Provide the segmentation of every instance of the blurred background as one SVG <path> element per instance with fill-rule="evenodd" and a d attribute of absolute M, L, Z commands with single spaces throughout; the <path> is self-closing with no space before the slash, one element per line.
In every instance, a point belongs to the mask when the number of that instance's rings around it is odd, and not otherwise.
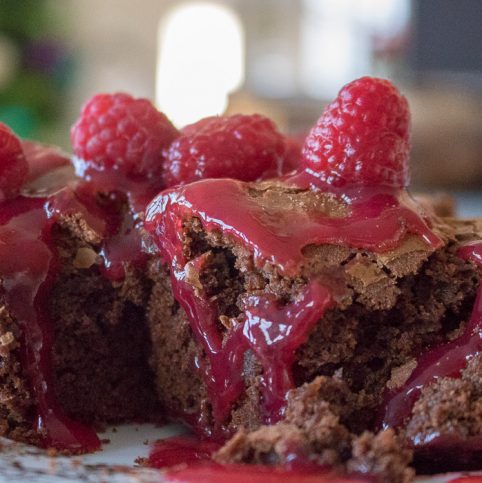
<path fill-rule="evenodd" d="M 301 137 L 320 115 L 324 105 L 332 99 L 343 84 L 363 75 L 376 75 L 391 79 L 403 90 L 410 102 L 413 121 L 412 173 L 416 189 L 449 191 L 457 193 L 463 214 L 482 216 L 482 0 L 470 0 L 143 0 L 0 0 L 0 118 L 23 136 L 58 144 L 68 149 L 70 124 L 74 121 L 83 102 L 97 92 L 127 91 L 137 96 L 150 97 L 179 127 L 208 115 L 239 112 L 260 112 L 272 117 L 283 131 Z"/>

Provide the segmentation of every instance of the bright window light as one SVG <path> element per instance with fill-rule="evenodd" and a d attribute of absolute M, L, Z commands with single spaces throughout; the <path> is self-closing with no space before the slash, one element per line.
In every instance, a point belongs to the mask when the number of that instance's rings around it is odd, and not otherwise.
<path fill-rule="evenodd" d="M 229 8 L 218 4 L 201 2 L 193 2 L 175 8 L 162 20 L 159 27 L 156 90 L 156 104 L 178 126 L 183 126 L 206 116 L 222 114 L 227 107 L 228 95 L 240 86 L 244 79 L 244 34 L 242 26 L 236 14 Z"/>

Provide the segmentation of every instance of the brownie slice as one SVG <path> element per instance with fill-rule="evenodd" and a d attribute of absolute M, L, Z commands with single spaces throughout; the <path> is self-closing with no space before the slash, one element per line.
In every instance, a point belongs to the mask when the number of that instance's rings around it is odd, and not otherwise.
<path fill-rule="evenodd" d="M 210 436 L 224 438 L 235 435 L 216 457 L 223 462 L 283 464 L 289 450 L 316 463 L 333 465 L 343 472 L 370 472 L 395 481 L 405 481 L 413 472 L 406 468 L 412 454 L 393 431 L 377 432 L 376 421 L 385 390 L 402 386 L 414 368 L 414 354 L 457 337 L 470 316 L 479 282 L 479 269 L 456 254 L 461 243 L 480 238 L 478 224 L 433 218 L 432 234 L 442 242 L 434 247 L 419 233 L 405 231 L 395 245 L 383 250 L 358 249 L 342 243 L 307 243 L 300 254 L 301 263 L 288 270 L 269 257 L 261 263 L 255 249 L 232 234 L 234 230 L 205 220 L 199 213 L 186 212 L 176 219 L 176 235 L 186 262 L 181 266 L 150 249 L 145 270 L 128 267 L 125 278 L 113 282 L 103 272 L 102 236 L 79 215 L 60 216 L 51 233 L 61 267 L 49 297 L 49 312 L 53 330 L 52 358 L 54 395 L 63 412 L 74 420 L 99 426 L 107 422 L 159 420 L 160 410 Z M 206 315 L 217 314 L 209 331 L 220 335 L 220 350 L 233 341 L 245 344 L 242 338 L 230 339 L 250 317 L 264 316 L 263 303 L 278 314 L 278 321 L 316 314 L 297 344 L 285 351 L 293 357 L 288 361 L 271 358 L 274 369 L 279 362 L 288 380 L 280 380 L 282 399 L 273 398 L 272 415 L 266 403 L 267 367 L 254 347 L 232 347 L 240 378 L 219 392 L 232 392 L 222 419 L 215 413 L 216 399 L 207 379 L 212 359 L 181 303 L 182 295 L 171 281 L 181 278 L 199 299 L 206 301 Z M 1 395 L 0 414 L 2 435 L 38 444 L 42 436 L 32 431 L 37 402 L 31 393 L 28 376 L 22 368 L 22 333 L 4 303 L 0 318 Z M 248 199 L 276 225 L 278 216 L 293 226 L 320 214 L 334 221 L 349 215 L 351 205 L 333 194 L 273 182 L 240 184 Z M 461 415 L 434 419 L 433 410 L 441 396 L 435 386 L 424 391 L 407 426 L 407 435 L 458 426 L 462 435 L 468 424 Z M 468 407 L 477 408 L 479 394 L 477 370 L 470 367 L 456 385 L 462 385 Z M 284 406 L 285 389 L 292 389 Z M 258 302 L 261 312 L 254 310 L 253 300 Z M 426 421 L 436 421 L 434 430 Z"/>
<path fill-rule="evenodd" d="M 56 280 L 49 294 L 48 306 L 49 320 L 53 334 L 51 350 L 53 394 L 63 414 L 76 420 L 99 428 L 107 422 L 140 421 L 160 421 L 160 413 L 148 359 L 150 352 L 150 338 L 144 318 L 144 310 L 151 286 L 141 272 L 130 269 L 122 281 L 114 282 L 105 277 L 101 270 L 100 242 L 102 238 L 81 216 L 60 216 L 52 230 L 52 236 L 60 267 Z M 2 303 L 0 319 L 0 394 L 0 435 L 35 444 L 42 444 L 42 435 L 33 429 L 37 411 L 37 401 L 31 390 L 30 377 L 26 371 L 22 352 L 23 336 L 20 327 L 11 315 L 7 306 Z"/>
<path fill-rule="evenodd" d="M 476 296 L 480 275 L 477 266 L 458 257 L 457 250 L 468 239 L 480 239 L 480 232 L 453 220 L 431 217 L 431 230 L 442 242 L 437 246 L 430 245 L 420 234 L 407 231 L 396 246 L 383 250 L 360 249 L 341 243 L 310 243 L 303 247 L 301 263 L 290 274 L 271 259 L 259 260 L 259 251 L 240 236 L 234 220 L 212 216 L 209 211 L 217 198 L 226 200 L 230 182 L 218 181 L 209 185 L 210 202 L 193 206 L 189 193 L 193 186 L 172 190 L 155 201 L 147 215 L 150 232 L 170 238 L 181 247 L 178 252 L 163 250 L 162 255 L 171 265 L 172 290 L 164 269 L 153 265 L 149 273 L 154 286 L 147 317 L 154 347 L 151 362 L 155 374 L 159 397 L 166 410 L 205 434 L 225 437 L 239 431 L 218 456 L 219 461 L 276 464 L 283 461 L 283 452 L 294 446 L 321 463 L 339 464 L 345 470 L 355 471 L 363 467 L 394 481 L 405 481 L 413 473 L 406 468 L 411 454 L 401 449 L 405 444 L 392 431 L 377 433 L 379 410 L 385 393 L 403 385 L 416 365 L 415 355 L 430 347 L 455 339 L 469 320 Z M 245 324 L 254 300 L 261 304 L 268 299 L 277 310 L 296 305 L 303 298 L 312 280 L 319 280 L 335 294 L 335 301 L 312 326 L 295 350 L 291 373 L 293 389 L 275 427 L 266 406 L 267 367 L 251 347 L 243 352 L 240 374 L 242 387 L 223 419 L 216 416 L 217 393 L 209 387 L 213 357 L 201 335 L 172 294 L 173 290 L 179 300 L 179 280 L 216 313 L 212 325 L 221 338 L 221 350 L 229 346 L 233 333 Z M 306 222 L 310 213 L 321 212 L 330 219 L 346 216 L 351 206 L 328 193 L 296 188 L 276 181 L 242 184 L 243 204 L 247 198 L 251 208 L 275 220 L 284 217 L 293 225 Z M 315 417 L 300 395 L 312 390 L 313 384 L 319 391 Z M 175 240 L 168 224 L 178 227 Z"/>

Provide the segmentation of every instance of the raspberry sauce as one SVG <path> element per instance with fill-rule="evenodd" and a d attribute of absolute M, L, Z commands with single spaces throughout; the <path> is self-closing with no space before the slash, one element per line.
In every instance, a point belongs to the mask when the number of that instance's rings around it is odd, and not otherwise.
<path fill-rule="evenodd" d="M 257 297 L 251 301 L 253 305 L 246 309 L 243 330 L 243 334 L 250 348 L 263 366 L 263 395 L 265 411 L 265 422 L 271 424 L 275 423 L 282 418 L 285 402 L 285 394 L 294 387 L 292 371 L 296 349 L 306 341 L 309 333 L 317 321 L 321 319 L 328 308 L 334 304 L 330 291 L 316 280 L 311 280 L 295 302 L 283 306 L 277 301 L 268 297 Z"/>
<path fill-rule="evenodd" d="M 417 366 L 404 386 L 396 391 L 387 394 L 384 406 L 384 412 L 382 423 L 383 427 L 396 427 L 401 425 L 410 415 L 412 408 L 424 387 L 444 377 L 459 378 L 462 370 L 467 366 L 467 362 L 482 351 L 482 286 L 480 284 L 470 319 L 463 333 L 457 339 L 438 346 L 423 353 L 417 360 Z M 462 441 L 458 438 L 447 435 L 432 434 L 428 437 L 420 438 L 416 437 L 411 442 L 416 448 L 426 446 L 432 449 L 439 449 L 448 454 L 458 451 L 466 453 L 476 452 L 482 456 L 482 437 L 468 437 Z M 474 242 L 461 247 L 458 252 L 458 256 L 465 260 L 470 261 L 482 269 L 482 242 Z M 457 461 L 463 461 L 465 457 L 461 454 L 457 457 Z"/>
<path fill-rule="evenodd" d="M 471 476 L 464 476 L 450 480 L 448 483 L 482 483 L 482 475 L 475 475 Z"/>
<path fill-rule="evenodd" d="M 164 473 L 165 481 L 169 482 L 186 483 L 224 483 L 228 482 L 233 483 L 344 483 L 368 482 L 377 480 L 363 476 L 351 476 L 344 477 L 335 475 L 329 470 L 319 471 L 307 469 L 308 470 L 287 470 L 276 467 L 263 466 L 259 465 L 230 465 L 226 466 L 214 465 L 201 465 L 203 466 L 182 467 L 171 469 Z"/>
<path fill-rule="evenodd" d="M 166 481 L 191 483 L 200 482 L 223 483 L 227 481 L 244 483 L 248 482 L 272 483 L 299 482 L 303 483 L 346 482 L 367 482 L 373 480 L 367 476 L 354 476 L 343 478 L 335 475 L 327 468 L 310 463 L 294 468 L 286 468 L 251 465 L 221 465 L 214 462 L 211 458 L 212 454 L 219 449 L 220 445 L 211 442 L 201 441 L 189 436 L 180 436 L 159 441 L 152 446 L 146 466 L 159 469 L 165 469 L 164 474 Z"/>
<path fill-rule="evenodd" d="M 148 207 L 146 227 L 154 233 L 163 245 L 170 246 L 172 242 L 161 242 L 162 237 L 167 235 L 167 231 L 182 228 L 175 223 L 187 215 L 198 217 L 207 231 L 218 231 L 231 236 L 238 242 L 246 246 L 253 252 L 255 260 L 260 267 L 267 261 L 274 264 L 286 275 L 295 275 L 303 260 L 302 249 L 309 244 L 339 244 L 381 252 L 396 248 L 408 233 L 418 234 L 433 249 L 441 247 L 441 240 L 432 232 L 424 219 L 417 213 L 415 204 L 409 200 L 405 191 L 375 188 L 338 192 L 325 185 L 318 186 L 345 203 L 350 213 L 346 216 L 328 216 L 322 212 L 302 212 L 281 207 L 267 209 L 259 204 L 250 196 L 246 184 L 230 179 L 210 179 L 162 192 Z M 286 183 L 293 188 L 304 189 L 313 188 L 320 180 L 306 174 L 284 179 Z M 173 251 L 171 247 L 168 258 L 172 261 Z"/>
<path fill-rule="evenodd" d="M 351 483 L 377 481 L 373 479 L 363 476 L 351 476 L 344 477 L 335 475 L 329 470 L 322 471 L 308 470 L 287 470 L 276 467 L 263 466 L 259 465 L 231 465 L 227 466 L 213 465 L 202 465 L 204 466 L 182 467 L 171 469 L 164 473 L 165 481 L 175 483 L 203 483 L 207 482 L 214 483 L 247 483 Z"/>
<path fill-rule="evenodd" d="M 151 449 L 148 460 L 147 465 L 153 468 L 165 468 L 174 467 L 182 464 L 192 466 L 204 462 L 209 462 L 215 464 L 211 459 L 212 454 L 222 446 L 214 442 L 202 441 L 192 436 L 176 436 L 156 442 Z"/>
<path fill-rule="evenodd" d="M 195 217 L 201 221 L 205 230 L 221 232 L 249 249 L 258 267 L 267 262 L 275 264 L 282 273 L 293 276 L 297 274 L 303 261 L 302 249 L 309 244 L 341 244 L 380 252 L 395 248 L 408 233 L 418 234 L 433 249 L 441 246 L 441 240 L 432 232 L 424 219 L 417 212 L 405 192 L 392 189 L 355 189 L 351 191 L 337 192 L 305 172 L 284 179 L 284 184 L 295 190 L 311 189 L 329 193 L 336 202 L 343 205 L 343 216 L 320 211 L 298 210 L 281 206 L 263 206 L 250 192 L 249 185 L 232 179 L 211 179 L 164 191 L 148 206 L 145 227 L 153 236 L 166 262 L 170 264 L 174 295 L 188 315 L 193 332 L 207 354 L 209 364 L 197 364 L 209 392 L 218 429 L 226 420 L 234 402 L 244 389 L 243 372 L 244 354 L 248 348 L 252 350 L 263 367 L 262 394 L 266 423 L 274 423 L 283 416 L 286 392 L 294 386 L 291 374 L 295 351 L 307 340 L 310 330 L 333 304 L 334 294 L 319 280 L 311 280 L 296 298 L 283 306 L 267 296 L 252 297 L 241 320 L 237 320 L 229 331 L 221 331 L 218 326 L 218 314 L 213 304 L 189 282 L 188 272 L 192 270 L 199 272 L 205 262 L 203 255 L 189 262 L 183 253 L 182 234 L 184 220 Z"/>
<path fill-rule="evenodd" d="M 296 301 L 281 307 L 274 301 L 266 297 L 257 297 L 251 300 L 252 305 L 246 309 L 244 318 L 228 333 L 223 336 L 217 326 L 218 315 L 214 306 L 207 300 L 198 296 L 193 288 L 185 279 L 185 272 L 172 272 L 174 295 L 189 316 L 192 329 L 197 339 L 203 347 L 209 359 L 209 365 L 197 364 L 208 389 L 216 421 L 219 425 L 225 421 L 233 404 L 244 389 L 243 372 L 244 354 L 250 347 L 256 354 L 263 367 L 262 388 L 264 399 L 264 414 L 266 423 L 273 423 L 281 418 L 284 407 L 284 399 L 287 391 L 293 387 L 292 365 L 296 349 L 306 340 L 309 331 L 333 302 L 328 290 L 315 281 L 311 282 Z M 200 262 L 196 258 L 193 263 Z"/>

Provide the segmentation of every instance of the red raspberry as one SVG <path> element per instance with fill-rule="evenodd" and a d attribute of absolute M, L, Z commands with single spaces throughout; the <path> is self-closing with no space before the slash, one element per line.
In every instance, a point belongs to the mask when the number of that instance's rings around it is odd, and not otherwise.
<path fill-rule="evenodd" d="M 80 117 L 71 129 L 71 140 L 75 155 L 86 163 L 87 169 L 91 168 L 95 171 L 117 170 L 128 177 L 143 180 L 150 180 L 161 176 L 163 159 L 162 150 L 168 147 L 173 140 L 179 133 L 163 113 L 157 111 L 150 101 L 146 99 L 135 99 L 128 94 L 118 93 L 116 94 L 99 94 L 90 99 L 82 108 Z"/>
<path fill-rule="evenodd" d="M 386 80 L 368 77 L 363 77 L 348 84 L 342 88 L 337 97 L 326 109 L 307 137 L 302 151 L 302 166 L 313 172 L 323 180 L 337 186 L 342 186 L 349 183 L 364 185 L 383 185 L 395 187 L 405 187 L 409 181 L 408 158 L 410 146 L 409 137 L 410 114 L 407 101 L 393 84 Z"/>
<path fill-rule="evenodd" d="M 172 143 L 167 153 L 167 158 L 164 175 L 164 180 L 167 186 L 186 183 L 205 178 L 217 178 L 228 177 L 246 181 L 256 180 L 267 174 L 274 176 L 280 172 L 286 147 L 283 136 L 271 120 L 258 114 L 250 115 L 239 115 L 216 117 L 208 117 L 186 127 L 181 131 L 181 136 Z"/>
<path fill-rule="evenodd" d="M 28 172 L 28 164 L 24 155 L 21 142 L 11 129 L 2 123 L 0 123 L 0 200 L 8 199 L 16 196 L 27 178 Z"/>
<path fill-rule="evenodd" d="M 291 136 L 286 138 L 286 152 L 285 159 L 283 165 L 283 173 L 287 173 L 292 171 L 297 170 L 300 164 L 301 154 L 302 149 L 304 140 L 306 136 L 298 135 L 296 136 Z"/>

